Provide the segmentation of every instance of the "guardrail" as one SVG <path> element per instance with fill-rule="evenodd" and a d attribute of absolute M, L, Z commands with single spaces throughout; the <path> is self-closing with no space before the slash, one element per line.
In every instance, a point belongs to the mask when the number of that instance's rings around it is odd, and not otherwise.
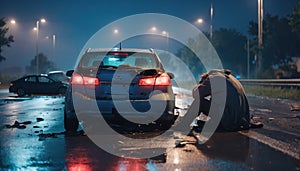
<path fill-rule="evenodd" d="M 250 86 L 271 86 L 275 87 L 290 88 L 300 88 L 300 79 L 240 79 L 239 81 L 245 86 L 249 85 Z"/>

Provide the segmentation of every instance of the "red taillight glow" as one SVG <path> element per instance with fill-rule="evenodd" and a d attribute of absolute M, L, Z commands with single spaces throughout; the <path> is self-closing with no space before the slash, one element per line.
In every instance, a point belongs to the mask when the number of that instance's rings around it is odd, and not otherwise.
<path fill-rule="evenodd" d="M 10 87 L 14 85 L 13 83 L 10 83 Z"/>
<path fill-rule="evenodd" d="M 165 73 L 160 76 L 156 78 L 156 81 L 155 85 L 164 86 L 170 86 L 171 85 L 171 81 L 169 75 L 168 75 Z"/>
<path fill-rule="evenodd" d="M 155 86 L 153 85 L 158 86 L 169 86 L 171 85 L 171 81 L 169 76 L 165 73 L 157 77 L 151 77 L 141 78 L 139 81 L 139 86 Z"/>
<path fill-rule="evenodd" d="M 94 85 L 96 86 L 100 84 L 100 82 L 98 78 L 96 77 L 81 76 L 80 74 L 73 74 L 73 75 L 70 82 L 73 85 Z"/>
<path fill-rule="evenodd" d="M 151 86 L 155 85 L 155 78 L 153 77 L 149 77 L 151 78 L 141 78 L 139 81 L 139 86 Z"/>

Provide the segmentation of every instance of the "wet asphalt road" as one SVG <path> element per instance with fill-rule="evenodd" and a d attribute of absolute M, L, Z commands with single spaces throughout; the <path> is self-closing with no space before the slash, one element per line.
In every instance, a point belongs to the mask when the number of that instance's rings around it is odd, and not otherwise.
<path fill-rule="evenodd" d="M 195 137 L 196 133 L 189 135 L 183 135 L 179 132 L 175 132 L 167 138 L 145 144 L 135 144 L 131 142 L 119 143 L 125 147 L 121 150 L 129 150 L 135 153 L 140 153 L 144 150 L 161 149 L 164 153 L 156 157 L 149 159 L 133 159 L 114 156 L 103 150 L 96 145 L 85 135 L 80 131 L 76 134 L 65 134 L 63 126 L 63 115 L 64 97 L 56 96 L 37 96 L 25 98 L 18 98 L 14 97 L 5 90 L 0 90 L 0 143 L 1 147 L 0 158 L 0 170 L 82 170 L 86 171 L 93 170 L 170 170 L 174 171 L 197 170 L 300 170 L 299 150 L 300 132 L 299 111 L 291 111 L 293 106 L 297 106 L 299 102 L 283 100 L 269 99 L 249 96 L 251 112 L 256 120 L 264 122 L 264 128 L 240 132 L 219 132 L 214 134 L 209 141 L 202 145 L 199 145 Z M 141 137 L 157 134 L 158 132 L 139 132 Z M 17 120 L 20 124 L 14 125 Z M 128 134 L 134 134 L 129 131 Z"/>

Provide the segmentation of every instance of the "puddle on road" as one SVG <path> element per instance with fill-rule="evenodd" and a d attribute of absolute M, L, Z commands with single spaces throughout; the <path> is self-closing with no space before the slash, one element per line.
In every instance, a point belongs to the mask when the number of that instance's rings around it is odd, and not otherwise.
<path fill-rule="evenodd" d="M 27 100 L 31 100 L 33 98 L 8 98 L 4 99 L 0 99 L 0 107 L 2 105 L 9 104 L 15 102 L 19 102 Z"/>

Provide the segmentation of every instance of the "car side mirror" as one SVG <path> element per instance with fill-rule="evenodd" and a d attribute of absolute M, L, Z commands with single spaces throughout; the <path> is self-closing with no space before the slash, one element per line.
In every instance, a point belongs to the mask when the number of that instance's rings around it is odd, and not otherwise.
<path fill-rule="evenodd" d="M 66 72 L 66 76 L 71 77 L 73 75 L 74 71 L 75 70 L 70 70 Z"/>
<path fill-rule="evenodd" d="M 172 80 L 173 78 L 174 80 L 175 76 L 173 73 L 169 72 L 167 72 L 167 73 Z"/>

